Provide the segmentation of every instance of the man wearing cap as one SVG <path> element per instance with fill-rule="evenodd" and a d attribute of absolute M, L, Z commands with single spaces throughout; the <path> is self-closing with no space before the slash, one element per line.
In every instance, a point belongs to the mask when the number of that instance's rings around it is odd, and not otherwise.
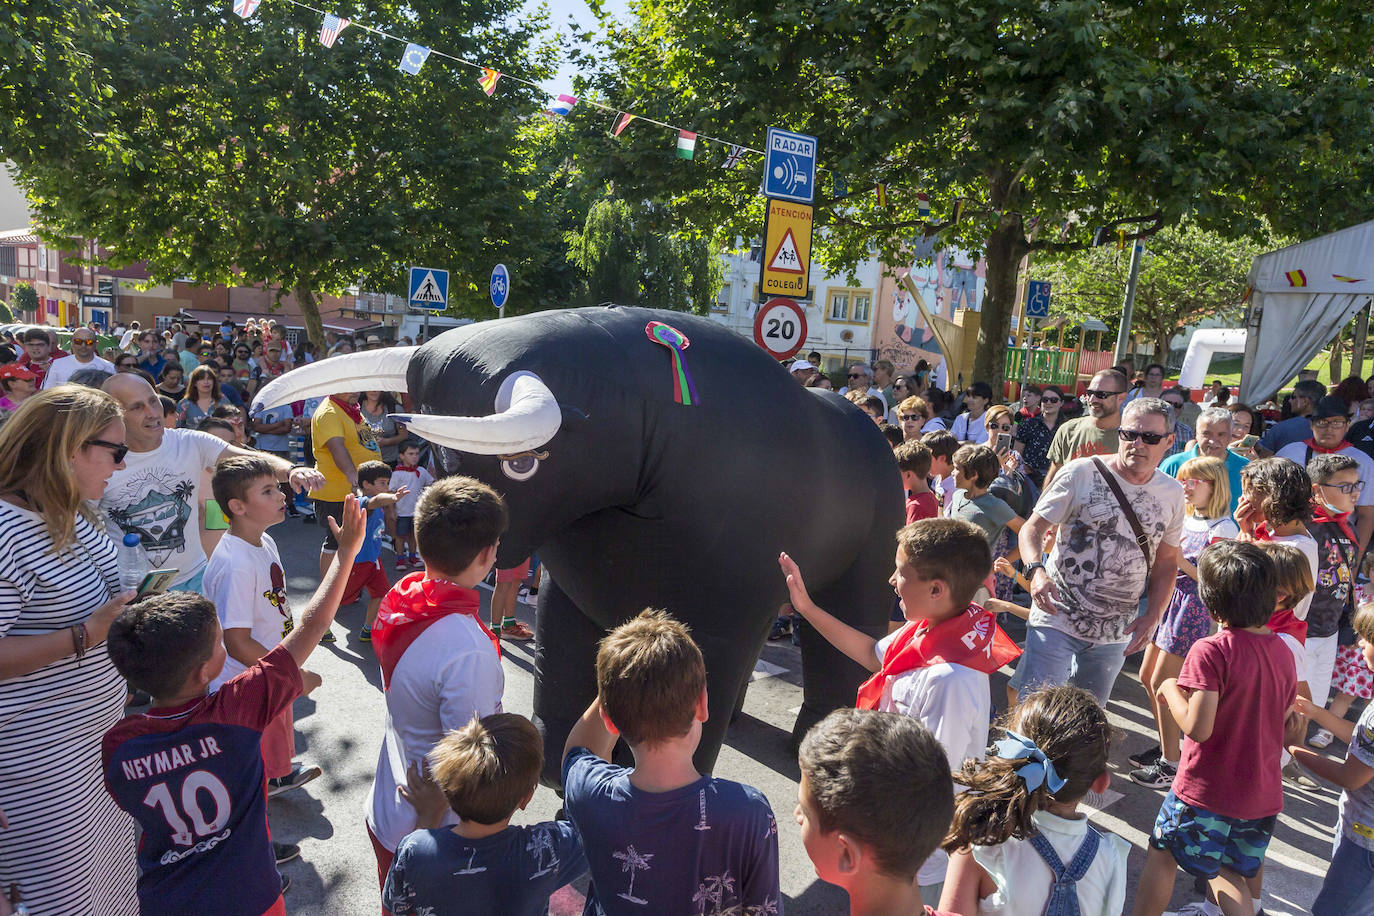
<path fill-rule="evenodd" d="M 1289 459 L 1304 468 L 1314 454 L 1339 454 L 1348 456 L 1357 463 L 1361 488 L 1356 501 L 1356 532 L 1362 554 L 1374 532 L 1374 460 L 1344 438 L 1350 425 L 1345 401 L 1337 396 L 1323 396 L 1318 400 L 1310 417 L 1304 418 L 1310 422 L 1311 434 L 1309 438 L 1286 445 L 1278 450 L 1277 457 Z"/>
<path fill-rule="evenodd" d="M 25 400 L 37 391 L 38 376 L 32 369 L 16 361 L 0 366 L 0 420 L 12 412 Z"/>
<path fill-rule="evenodd" d="M 280 342 L 274 338 L 267 342 L 263 357 L 259 360 L 253 376 L 257 389 L 278 377 L 288 370 L 289 366 L 282 360 L 282 347 Z"/>
<path fill-rule="evenodd" d="M 798 358 L 791 363 L 788 368 L 792 378 L 804 387 L 809 383 L 817 371 L 815 367 L 806 359 Z"/>
<path fill-rule="evenodd" d="M 1289 398 L 1289 403 L 1292 416 L 1273 425 L 1264 433 L 1254 447 L 1256 454 L 1262 458 L 1278 454 L 1285 447 L 1294 443 L 1300 443 L 1312 436 L 1310 418 L 1319 400 L 1326 395 L 1326 388 L 1316 379 L 1302 379 L 1295 386 Z"/>
<path fill-rule="evenodd" d="M 74 331 L 69 344 L 73 349 L 72 354 L 53 360 L 43 380 L 41 387 L 47 389 L 66 383 L 75 372 L 82 369 L 97 369 L 113 374 L 117 371 L 114 365 L 96 354 L 97 333 L 89 328 L 82 328 Z"/>

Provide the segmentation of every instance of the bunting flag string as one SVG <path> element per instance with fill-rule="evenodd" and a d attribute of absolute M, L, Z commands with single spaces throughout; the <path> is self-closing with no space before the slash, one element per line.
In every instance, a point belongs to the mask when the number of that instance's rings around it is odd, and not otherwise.
<path fill-rule="evenodd" d="M 397 69 L 417 76 L 430 54 L 479 71 L 478 83 L 487 96 L 492 96 L 499 80 L 504 78 L 535 89 L 542 89 L 538 83 L 484 66 L 454 55 L 428 47 L 363 23 L 343 18 L 302 0 L 279 0 L 284 3 L 315 12 L 323 18 L 318 41 L 330 49 L 345 28 L 354 27 L 382 38 L 403 43 L 406 47 Z M 550 99 L 544 113 L 552 118 L 567 117 L 579 103 L 614 114 L 617 118 L 612 135 L 618 138 L 630 123 L 637 120 L 678 132 L 676 157 L 688 160 L 694 159 L 696 140 L 722 145 L 729 150 L 722 168 L 732 170 L 738 167 L 746 154 L 765 156 L 763 150 L 705 134 L 700 134 L 648 116 L 624 111 L 594 99 L 582 99 L 564 93 Z M 818 171 L 830 173 L 835 200 L 849 197 L 849 187 L 845 177 L 830 169 L 820 167 Z M 263 0 L 231 0 L 232 11 L 243 19 L 251 18 Z M 916 195 L 918 216 L 929 221 L 931 210 L 929 193 L 919 191 Z M 887 183 L 875 183 L 879 206 L 888 208 Z M 957 198 L 954 204 L 952 224 L 960 222 L 966 202 L 965 198 Z M 1066 239 L 1071 225 L 1066 219 L 1061 230 L 1061 240 Z"/>

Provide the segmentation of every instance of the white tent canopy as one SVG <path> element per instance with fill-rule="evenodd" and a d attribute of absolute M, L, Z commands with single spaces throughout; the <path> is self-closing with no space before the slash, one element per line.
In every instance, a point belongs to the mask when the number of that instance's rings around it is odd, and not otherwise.
<path fill-rule="evenodd" d="M 1259 256 L 1253 262 L 1248 280 L 1252 291 L 1240 393 L 1242 402 L 1249 403 L 1270 396 L 1297 374 L 1374 295 L 1374 220 Z"/>

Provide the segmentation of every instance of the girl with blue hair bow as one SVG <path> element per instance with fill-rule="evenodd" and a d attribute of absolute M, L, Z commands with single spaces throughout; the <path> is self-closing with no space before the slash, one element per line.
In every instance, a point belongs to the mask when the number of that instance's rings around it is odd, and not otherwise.
<path fill-rule="evenodd" d="M 1108 760 L 1111 732 L 1106 715 L 1090 693 L 1075 687 L 1050 687 L 1028 694 L 1004 722 L 1005 738 L 995 743 L 996 752 L 981 760 L 968 760 L 954 778 L 969 788 L 957 796 L 953 825 L 943 847 L 952 854 L 939 910 L 965 914 L 1043 914 L 1047 916 L 1119 916 L 1124 908 L 1128 842 L 1091 826 L 1078 807 L 1089 791 L 1104 792 L 1109 784 Z"/>

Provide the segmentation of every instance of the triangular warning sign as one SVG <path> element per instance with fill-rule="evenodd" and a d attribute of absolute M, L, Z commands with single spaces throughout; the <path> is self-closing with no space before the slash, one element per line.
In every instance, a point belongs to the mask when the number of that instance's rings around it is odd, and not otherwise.
<path fill-rule="evenodd" d="M 770 260 L 768 270 L 786 273 L 800 274 L 804 273 L 792 231 L 789 227 L 786 232 L 777 249 Z"/>
<path fill-rule="evenodd" d="M 432 271 L 426 273 L 410 301 L 443 303 L 445 299 Z"/>

